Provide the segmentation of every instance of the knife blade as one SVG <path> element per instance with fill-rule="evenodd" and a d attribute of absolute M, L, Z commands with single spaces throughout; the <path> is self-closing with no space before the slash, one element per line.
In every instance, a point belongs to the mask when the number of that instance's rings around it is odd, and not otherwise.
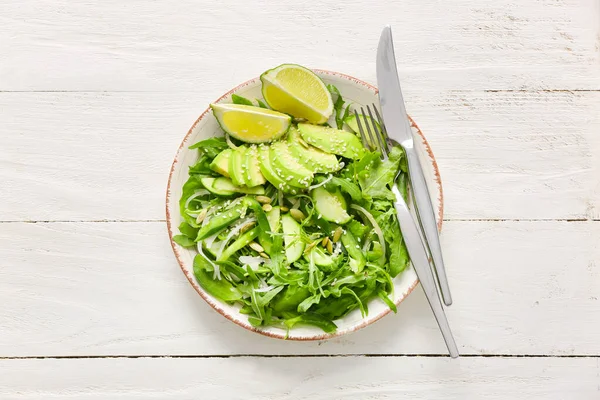
<path fill-rule="evenodd" d="M 398 76 L 392 37 L 391 26 L 386 26 L 382 32 L 377 52 L 377 56 L 376 69 L 380 103 L 388 135 L 402 145 L 407 141 L 412 144 L 413 140 L 410 124 L 408 120 L 406 110 Z"/>
<path fill-rule="evenodd" d="M 415 209 L 425 240 L 425 244 L 432 256 L 433 266 L 444 302 L 448 306 L 452 304 L 452 300 L 444 265 L 434 209 L 423 170 L 416 151 L 415 152 L 411 125 L 406 110 L 397 71 L 392 37 L 391 26 L 386 26 L 382 32 L 377 52 L 376 68 L 379 91 L 379 98 L 386 130 L 389 137 L 399 143 L 403 148 L 407 157 L 409 174 L 415 202 Z"/>

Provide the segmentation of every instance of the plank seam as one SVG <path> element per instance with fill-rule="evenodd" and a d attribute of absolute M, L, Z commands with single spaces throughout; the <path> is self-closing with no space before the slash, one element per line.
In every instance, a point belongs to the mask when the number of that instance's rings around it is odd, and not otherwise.
<path fill-rule="evenodd" d="M 128 359 L 149 358 L 192 359 L 207 359 L 214 358 L 218 359 L 237 358 L 347 358 L 351 357 L 376 358 L 391 358 L 395 357 L 400 358 L 420 357 L 425 358 L 449 358 L 448 354 L 420 354 L 416 353 L 368 354 L 286 354 L 282 355 L 272 354 L 238 354 L 190 355 L 91 355 L 69 356 L 14 356 L 0 357 L 0 360 L 23 360 L 46 359 Z M 592 354 L 548 355 L 550 354 L 461 354 L 460 358 L 595 358 L 600 357 L 600 355 Z"/>
<path fill-rule="evenodd" d="M 42 224 L 61 223 L 165 223 L 167 220 L 159 219 L 103 219 L 81 220 L 58 220 L 0 220 L 0 224 L 6 224 L 25 223 L 34 224 L 38 223 Z M 546 219 L 542 218 L 534 219 L 520 218 L 516 219 L 506 218 L 450 218 L 448 219 L 443 219 L 444 222 L 600 222 L 600 218 L 593 218 L 589 219 L 585 218 L 564 218 Z"/>

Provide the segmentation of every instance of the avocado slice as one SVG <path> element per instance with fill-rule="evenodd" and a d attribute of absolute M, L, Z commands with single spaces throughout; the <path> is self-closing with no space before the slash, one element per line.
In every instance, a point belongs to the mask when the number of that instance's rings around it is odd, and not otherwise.
<path fill-rule="evenodd" d="M 251 187 L 262 185 L 266 182 L 265 178 L 261 172 L 259 163 L 257 147 L 255 146 L 251 146 L 246 149 L 242 163 L 244 170 L 244 178 L 246 186 Z"/>
<path fill-rule="evenodd" d="M 322 218 L 328 221 L 337 223 L 338 224 L 344 224 L 350 221 L 351 217 L 346 210 L 347 206 L 345 199 L 338 188 L 334 193 L 330 192 L 322 186 L 321 186 L 311 190 L 311 197 L 315 203 L 315 208 Z"/>
<path fill-rule="evenodd" d="M 316 147 L 326 152 L 335 154 L 352 159 L 360 159 L 364 154 L 365 150 L 359 138 L 353 133 L 324 126 L 300 123 L 298 128 L 302 137 L 307 143 Z"/>
<path fill-rule="evenodd" d="M 234 185 L 239 186 L 245 185 L 245 180 L 243 171 L 244 169 L 243 161 L 246 150 L 246 146 L 241 146 L 236 149 L 232 151 L 229 161 L 229 171 L 230 177 Z"/>
<path fill-rule="evenodd" d="M 226 177 L 229 177 L 229 163 L 230 157 L 232 153 L 232 149 L 226 149 L 219 153 L 213 160 L 210 165 L 210 169 Z"/>
<path fill-rule="evenodd" d="M 282 141 L 271 144 L 270 151 L 270 158 L 271 164 L 279 176 L 283 177 L 286 182 L 291 186 L 301 188 L 305 188 L 310 185 L 314 177 L 313 172 L 302 165 L 298 161 L 292 154 L 287 143 Z"/>
<path fill-rule="evenodd" d="M 246 187 L 242 187 L 234 185 L 230 179 L 223 177 L 214 178 L 212 177 L 206 177 L 201 179 L 201 182 L 206 189 L 212 193 L 221 196 L 230 196 L 238 193 L 258 195 L 264 195 L 265 191 L 263 186 L 258 186 L 250 188 Z"/>
<path fill-rule="evenodd" d="M 288 263 L 292 263 L 298 260 L 302 256 L 305 246 L 305 244 L 301 237 L 301 225 L 289 214 L 285 214 L 281 216 L 281 223 L 283 231 L 286 258 Z"/>
<path fill-rule="evenodd" d="M 326 153 L 304 142 L 296 128 L 292 127 L 288 133 L 288 142 L 291 153 L 303 166 L 315 173 L 328 173 L 338 171 L 341 165 L 338 161 L 336 156 L 332 154 Z"/>
<path fill-rule="evenodd" d="M 270 157 L 270 147 L 266 145 L 263 145 L 258 147 L 260 170 L 264 177 L 273 185 L 278 189 L 286 193 L 297 194 L 298 190 L 294 188 L 287 184 L 285 180 L 277 174 L 275 170 L 271 164 Z"/>

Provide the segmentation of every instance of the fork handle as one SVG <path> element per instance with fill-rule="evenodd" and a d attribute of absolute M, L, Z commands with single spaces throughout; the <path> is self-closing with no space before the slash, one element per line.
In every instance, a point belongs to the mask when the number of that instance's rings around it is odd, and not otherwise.
<path fill-rule="evenodd" d="M 449 351 L 450 357 L 455 358 L 459 356 L 458 349 L 454 339 L 439 297 L 433 274 L 429 264 L 428 256 L 420 236 L 419 230 L 410 212 L 408 207 L 397 186 L 398 185 L 394 185 L 392 190 L 396 198 L 394 205 L 399 222 L 401 231 L 415 270 L 420 281 L 427 299 L 433 312 Z"/>
<path fill-rule="evenodd" d="M 452 303 L 452 299 L 443 259 L 435 214 L 429 191 L 423 171 L 414 147 L 409 147 L 404 147 L 408 162 L 408 168 L 415 201 L 415 208 L 419 223 L 424 233 L 426 244 L 432 257 L 433 263 L 443 300 L 445 305 L 450 306 Z"/>

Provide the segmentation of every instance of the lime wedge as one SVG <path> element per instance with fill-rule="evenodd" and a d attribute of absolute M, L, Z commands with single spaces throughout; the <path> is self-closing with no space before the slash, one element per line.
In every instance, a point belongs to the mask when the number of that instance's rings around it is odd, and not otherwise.
<path fill-rule="evenodd" d="M 291 124 L 291 117 L 285 114 L 271 110 L 253 106 L 233 104 L 210 104 L 213 113 L 222 129 L 235 138 L 248 143 L 260 143 L 269 142 L 277 139 L 287 132 Z"/>
<path fill-rule="evenodd" d="M 272 109 L 300 118 L 305 119 L 312 123 L 319 124 L 326 122 L 333 113 L 333 103 L 331 95 L 323 81 L 309 69 L 293 64 L 283 64 L 262 74 L 260 78 L 262 82 L 262 93 L 265 100 Z"/>

